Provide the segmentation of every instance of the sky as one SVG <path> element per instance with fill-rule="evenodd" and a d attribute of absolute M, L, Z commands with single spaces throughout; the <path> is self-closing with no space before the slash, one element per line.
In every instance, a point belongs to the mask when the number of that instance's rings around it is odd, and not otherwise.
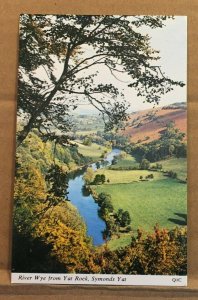
<path fill-rule="evenodd" d="M 159 55 L 161 58 L 157 61 L 157 65 L 161 65 L 161 70 L 170 78 L 177 81 L 181 81 L 187 84 L 187 17 L 181 16 L 175 16 L 174 19 L 169 19 L 164 22 L 165 26 L 162 28 L 153 29 L 145 26 L 138 29 L 143 34 L 148 34 L 150 37 L 150 43 L 152 48 L 160 51 Z M 129 81 L 129 76 L 121 74 L 117 76 L 122 82 L 119 81 L 112 77 L 110 71 L 102 65 L 92 67 L 88 72 L 91 74 L 98 70 L 99 72 L 98 79 L 95 79 L 97 83 L 111 83 L 120 89 L 124 91 L 125 100 L 130 103 L 130 107 L 128 111 L 129 112 L 153 108 L 153 104 L 147 103 L 143 103 L 144 98 L 137 97 L 136 93 L 133 89 L 128 87 Z M 162 97 L 159 106 L 162 106 L 177 102 L 183 102 L 187 101 L 187 85 L 183 87 L 173 87 L 175 89 Z M 80 96 L 79 95 L 80 104 L 74 113 L 87 114 L 99 113 Z M 93 50 L 87 46 L 83 48 L 85 57 L 93 55 Z M 62 71 L 63 66 L 57 62 L 56 69 L 56 76 L 59 77 Z M 39 69 L 40 76 L 46 76 L 45 72 Z"/>
<path fill-rule="evenodd" d="M 186 84 L 187 83 L 187 18 L 183 16 L 175 16 L 174 19 L 169 19 L 164 23 L 167 25 L 162 28 L 154 29 L 144 27 L 146 28 L 141 28 L 141 33 L 148 34 L 151 38 L 150 43 L 153 48 L 160 51 L 160 59 L 157 64 L 161 65 L 161 69 L 164 71 L 167 76 L 174 80 L 182 81 Z M 131 106 L 129 111 L 136 111 L 151 108 L 153 107 L 153 104 L 147 103 L 143 103 L 143 99 L 137 97 L 136 92 L 132 89 L 127 87 L 128 78 L 124 79 L 122 74 L 121 80 L 126 80 L 126 83 L 121 83 L 115 80 L 112 81 L 122 90 L 124 86 L 125 99 L 130 102 Z M 163 96 L 159 105 L 162 106 L 177 102 L 183 102 L 187 101 L 187 89 L 186 85 L 183 88 L 179 87 L 175 87 L 173 91 Z M 89 105 L 80 105 L 76 112 L 77 113 L 93 113 L 94 109 Z M 99 79 L 105 83 L 110 74 L 105 68 L 104 70 L 100 70 L 100 75 Z"/>

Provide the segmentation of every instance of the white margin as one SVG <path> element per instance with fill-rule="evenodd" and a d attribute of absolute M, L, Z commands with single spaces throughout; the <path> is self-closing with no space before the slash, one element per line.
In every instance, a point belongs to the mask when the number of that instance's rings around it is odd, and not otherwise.
<path fill-rule="evenodd" d="M 140 286 L 144 285 L 149 286 L 187 286 L 187 276 L 181 276 L 175 275 L 177 276 L 161 275 L 132 275 L 98 274 L 66 274 L 44 273 L 11 273 L 11 283 L 30 284 L 53 284 L 90 285 L 113 285 L 118 286 L 118 285 L 122 286 L 126 285 L 127 286 Z"/>

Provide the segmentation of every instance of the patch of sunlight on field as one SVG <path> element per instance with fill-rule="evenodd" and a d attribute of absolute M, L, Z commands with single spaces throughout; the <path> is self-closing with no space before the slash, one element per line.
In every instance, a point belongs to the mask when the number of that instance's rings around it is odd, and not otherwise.
<path fill-rule="evenodd" d="M 119 238 L 115 238 L 109 241 L 108 240 L 108 245 L 111 250 L 114 250 L 118 248 L 124 247 L 130 244 L 131 240 L 131 235 L 129 234 L 127 235 L 123 235 Z"/>
<path fill-rule="evenodd" d="M 106 148 L 106 147 L 98 145 L 99 144 L 93 143 L 89 146 L 84 145 L 76 142 L 76 143 L 78 146 L 78 152 L 84 156 L 86 157 L 90 157 L 94 159 L 99 159 L 104 152 L 107 151 L 111 151 Z"/>
<path fill-rule="evenodd" d="M 104 174 L 106 178 L 106 180 L 105 184 L 109 184 L 126 183 L 135 182 L 140 181 L 140 176 L 144 177 L 143 178 L 142 180 L 145 180 L 145 177 L 149 175 L 149 174 L 153 174 L 154 178 L 152 179 L 148 179 L 151 181 L 160 180 L 158 179 L 163 179 L 164 177 L 163 173 L 154 171 L 142 170 L 115 170 L 101 169 L 96 171 L 96 174 Z M 108 179 L 108 183 L 107 181 Z"/>
<path fill-rule="evenodd" d="M 185 158 L 171 158 L 166 160 L 160 161 L 159 160 L 160 165 L 161 163 L 164 171 L 168 171 L 172 170 L 172 171 L 176 172 L 179 179 L 185 180 L 187 176 L 187 159 Z"/>
<path fill-rule="evenodd" d="M 138 167 L 139 165 L 134 157 L 128 154 L 125 155 L 127 156 L 119 160 L 118 161 L 115 165 L 111 165 L 111 169 L 116 169 L 120 167 L 124 168 L 133 167 Z"/>

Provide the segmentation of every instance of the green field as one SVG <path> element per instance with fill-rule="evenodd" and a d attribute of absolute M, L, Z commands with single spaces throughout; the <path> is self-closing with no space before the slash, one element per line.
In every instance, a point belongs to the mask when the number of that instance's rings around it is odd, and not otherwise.
<path fill-rule="evenodd" d="M 101 169 L 94 172 L 97 174 L 104 174 L 106 179 L 105 185 L 108 184 L 108 185 L 113 184 L 124 183 L 141 182 L 140 177 L 141 175 L 143 178 L 142 182 L 144 182 L 146 176 L 150 174 L 153 174 L 154 178 L 152 179 L 150 179 L 150 181 L 154 181 L 156 180 L 163 179 L 164 177 L 163 173 L 159 172 L 144 170 L 115 170 Z M 106 181 L 108 180 L 109 182 Z"/>
<path fill-rule="evenodd" d="M 131 234 L 124 234 L 126 235 L 121 235 L 121 237 L 116 239 L 111 239 L 109 242 L 108 240 L 108 245 L 112 251 L 113 250 L 114 250 L 118 248 L 124 247 L 130 244 L 131 240 Z"/>
<path fill-rule="evenodd" d="M 136 161 L 134 157 L 128 154 L 126 154 L 126 157 L 122 159 L 119 160 L 115 165 L 111 165 L 111 169 L 118 169 L 120 167 L 126 168 L 131 167 L 138 167 L 139 164 Z"/>
<path fill-rule="evenodd" d="M 170 229 L 176 226 L 181 226 L 186 225 L 187 202 L 186 198 L 187 194 L 187 185 L 180 183 L 176 179 L 162 178 L 157 180 L 154 180 L 130 183 L 110 184 L 99 185 L 94 188 L 97 193 L 104 192 L 110 194 L 112 198 L 112 202 L 115 212 L 120 208 L 129 212 L 132 220 L 131 224 L 134 234 L 138 228 L 140 228 L 148 232 L 152 231 L 157 222 L 162 229 L 162 227 Z M 121 239 L 116 239 L 109 242 L 110 247 L 114 248 L 130 243 L 130 235 L 121 235 Z M 119 171 L 114 171 L 115 175 Z"/>
<path fill-rule="evenodd" d="M 95 161 L 99 159 L 104 152 L 105 151 L 109 151 L 111 150 L 103 146 L 101 146 L 95 143 L 93 143 L 89 146 L 84 145 L 76 142 L 76 143 L 78 146 L 78 152 L 84 156 L 85 157 L 89 157 L 93 159 Z"/>
<path fill-rule="evenodd" d="M 104 192 L 110 194 L 112 198 L 112 203 L 116 212 L 120 208 L 129 211 L 132 221 L 132 228 L 135 230 L 140 227 L 147 231 L 151 231 L 153 227 L 157 222 L 162 227 L 172 228 L 177 225 L 184 225 L 184 219 L 175 214 L 186 214 L 186 191 L 187 187 L 186 184 L 179 183 L 175 180 L 166 178 L 168 179 L 163 179 L 154 181 L 123 184 L 113 184 L 97 186 L 96 189 L 97 193 Z"/>
<path fill-rule="evenodd" d="M 172 170 L 177 173 L 178 178 L 182 180 L 185 180 L 187 176 L 187 159 L 185 158 L 172 158 L 167 160 L 161 161 L 159 161 L 160 165 L 161 163 L 164 171 L 168 171 Z"/>

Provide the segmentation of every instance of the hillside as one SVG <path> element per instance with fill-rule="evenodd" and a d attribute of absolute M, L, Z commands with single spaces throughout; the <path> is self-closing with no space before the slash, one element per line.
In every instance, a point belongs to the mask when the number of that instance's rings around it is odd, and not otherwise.
<path fill-rule="evenodd" d="M 185 133 L 187 132 L 187 109 L 185 103 L 177 103 L 171 105 L 152 109 L 141 111 L 136 112 L 131 115 L 129 120 L 127 126 L 123 132 L 123 134 L 130 137 L 131 142 L 136 142 L 143 143 L 150 142 L 159 138 L 161 131 L 165 128 L 166 124 L 172 121 L 175 122 L 175 126 Z"/>

